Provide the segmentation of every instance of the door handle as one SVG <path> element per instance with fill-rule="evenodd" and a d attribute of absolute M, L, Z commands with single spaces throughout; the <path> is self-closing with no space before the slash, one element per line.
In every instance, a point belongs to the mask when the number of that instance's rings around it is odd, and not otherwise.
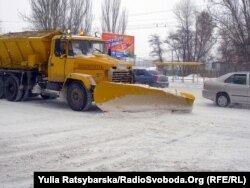
<path fill-rule="evenodd" d="M 50 66 L 54 66 L 53 62 L 52 64 L 51 62 Z"/>

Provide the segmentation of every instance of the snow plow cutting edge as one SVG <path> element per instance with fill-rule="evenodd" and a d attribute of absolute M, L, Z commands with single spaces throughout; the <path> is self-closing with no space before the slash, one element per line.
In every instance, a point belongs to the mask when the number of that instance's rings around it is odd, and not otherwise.
<path fill-rule="evenodd" d="M 143 111 L 148 110 L 161 109 L 181 111 L 186 111 L 191 112 L 195 98 L 193 95 L 185 92 L 179 92 L 177 91 L 173 92 L 161 89 L 143 86 L 142 85 L 126 84 L 115 83 L 107 82 L 102 82 L 97 85 L 94 91 L 94 99 L 95 103 L 101 110 L 106 111 Z"/>

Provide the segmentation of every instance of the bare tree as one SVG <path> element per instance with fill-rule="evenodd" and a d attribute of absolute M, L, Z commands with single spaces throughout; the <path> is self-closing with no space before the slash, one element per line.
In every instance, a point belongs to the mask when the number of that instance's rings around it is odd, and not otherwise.
<path fill-rule="evenodd" d="M 82 29 L 84 29 L 85 32 L 89 32 L 91 28 L 92 22 L 92 11 L 91 13 L 92 6 L 92 2 L 87 0 L 83 1 L 84 0 L 70 0 L 69 5 L 68 27 L 69 28 L 70 28 L 72 32 L 72 33 L 76 34 L 77 33 Z M 87 28 L 83 27 L 86 26 L 87 26 Z"/>
<path fill-rule="evenodd" d="M 125 9 L 121 10 L 121 0 L 104 0 L 102 6 L 102 28 L 103 32 L 107 32 L 123 34 L 125 33 L 127 27 L 128 17 L 127 10 L 124 8 Z"/>
<path fill-rule="evenodd" d="M 219 49 L 218 47 L 218 52 L 219 52 L 221 57 L 218 58 L 219 61 L 224 64 L 223 68 L 224 69 L 220 71 L 221 73 L 222 74 L 237 70 L 237 59 L 235 55 L 235 49 L 231 39 L 230 39 L 227 37 L 223 37 L 220 42 Z"/>
<path fill-rule="evenodd" d="M 165 42 L 170 46 L 172 51 L 175 55 L 179 62 L 180 61 L 186 61 L 184 62 L 192 61 L 194 60 L 193 55 L 194 38 L 195 32 L 194 33 L 195 14 L 195 10 L 193 4 L 190 0 L 183 0 L 185 1 L 180 1 L 176 6 L 174 13 L 176 16 L 178 24 L 177 29 L 177 31 L 175 32 L 170 33 L 166 41 Z"/>
<path fill-rule="evenodd" d="M 64 2 L 67 0 L 30 0 L 31 11 L 31 15 L 27 16 L 23 14 L 21 15 L 24 19 L 26 21 L 30 23 L 34 29 L 43 30 L 47 30 L 59 28 L 60 27 L 61 29 L 64 23 L 61 22 L 66 19 L 65 18 L 64 16 L 66 16 L 64 11 L 67 7 L 61 7 L 68 5 Z"/>
<path fill-rule="evenodd" d="M 191 0 L 185 0 L 178 3 L 174 12 L 178 22 L 178 26 L 176 31 L 169 34 L 165 42 L 170 48 L 172 52 L 172 60 L 188 62 L 195 61 L 200 61 L 204 63 L 211 57 L 211 50 L 215 43 L 216 43 L 216 39 L 213 35 L 215 29 L 215 25 L 211 15 L 206 11 L 197 12 L 195 9 Z M 191 67 L 185 67 L 182 69 L 184 75 L 188 75 L 191 71 Z"/>
<path fill-rule="evenodd" d="M 119 32 L 117 33 L 125 34 L 127 28 L 128 18 L 128 14 L 126 9 L 124 9 L 121 14 L 119 25 L 118 24 Z"/>
<path fill-rule="evenodd" d="M 196 19 L 195 36 L 193 44 L 194 42 L 194 50 L 193 54 L 194 58 L 192 58 L 196 61 L 201 61 L 205 62 L 207 57 L 209 54 L 212 48 L 215 44 L 217 40 L 216 39 L 213 35 L 214 31 L 216 26 L 212 17 L 208 12 L 204 11 L 203 11 L 197 15 Z"/>
<path fill-rule="evenodd" d="M 85 7 L 89 7 L 86 9 L 86 13 L 83 19 L 83 22 L 81 28 L 82 26 L 81 30 L 87 32 L 85 33 L 90 34 L 91 30 L 92 30 L 92 26 L 94 17 L 92 11 L 92 1 L 87 1 L 89 4 Z"/>
<path fill-rule="evenodd" d="M 200 12 L 196 12 L 192 4 L 193 4 L 191 0 L 186 0 L 179 3 L 176 7 L 175 11 L 174 11 L 177 18 L 178 24 L 177 31 L 170 33 L 168 37 L 165 41 L 172 50 L 172 55 L 179 61 L 187 61 L 185 62 L 194 61 L 202 61 L 204 62 L 209 55 L 212 48 L 216 41 L 213 36 L 215 25 L 211 15 L 205 11 Z M 174 59 L 174 57 L 171 58 Z"/>
<path fill-rule="evenodd" d="M 168 37 L 165 41 L 165 43 L 169 46 L 171 51 L 172 51 L 172 61 L 184 61 L 183 54 L 185 53 L 183 53 L 185 49 L 185 39 L 182 34 L 182 32 L 181 30 L 177 30 L 176 32 L 169 33 Z"/>
<path fill-rule="evenodd" d="M 77 33 L 82 28 L 86 25 L 88 25 L 88 32 L 91 27 L 92 23 L 92 1 L 86 0 L 30 0 L 31 11 L 31 15 L 28 16 L 21 13 L 21 17 L 26 21 L 30 23 L 33 29 L 40 30 L 48 30 L 63 29 L 61 30 L 71 29 L 73 33 Z"/>
<path fill-rule="evenodd" d="M 177 20 L 179 24 L 178 29 L 179 27 L 179 33 L 181 30 L 181 36 L 184 41 L 183 46 L 183 61 L 192 61 L 192 42 L 193 34 L 192 29 L 194 25 L 194 17 L 195 9 L 191 0 L 184 0 L 177 4 L 175 9 L 174 12 L 177 18 Z"/>
<path fill-rule="evenodd" d="M 150 53 L 151 56 L 153 57 L 157 57 L 157 60 L 161 62 L 163 62 L 163 57 L 164 51 L 163 44 L 162 40 L 161 40 L 159 35 L 155 34 L 153 35 L 151 35 L 149 41 L 150 44 L 153 49 L 152 50 Z"/>
<path fill-rule="evenodd" d="M 211 0 L 210 6 L 211 5 L 210 9 L 214 16 L 218 24 L 221 41 L 219 50 L 220 50 L 222 57 L 221 61 L 226 61 L 231 62 L 231 66 L 236 70 L 246 70 L 246 69 L 250 70 L 250 0 Z M 233 56 L 228 56 L 229 54 L 225 52 L 233 53 Z M 233 58 L 229 60 L 228 57 Z"/>

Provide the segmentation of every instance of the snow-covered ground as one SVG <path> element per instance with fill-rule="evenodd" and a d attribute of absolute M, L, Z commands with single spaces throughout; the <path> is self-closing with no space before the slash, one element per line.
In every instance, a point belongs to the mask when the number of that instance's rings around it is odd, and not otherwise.
<path fill-rule="evenodd" d="M 192 113 L 173 113 L 161 110 L 141 112 L 102 112 L 94 106 L 89 112 L 74 112 L 65 103 L 58 100 L 47 100 L 35 99 L 30 101 L 18 103 L 12 103 L 0 99 L 0 187 L 8 188 L 13 187 L 17 188 L 21 187 L 25 188 L 32 187 L 34 171 L 250 171 L 250 110 L 249 106 L 236 106 L 228 108 L 219 108 L 212 102 L 201 98 L 202 82 L 196 83 L 185 81 L 185 83 L 178 82 L 170 83 L 170 88 L 187 91 L 195 95 L 196 99 Z"/>

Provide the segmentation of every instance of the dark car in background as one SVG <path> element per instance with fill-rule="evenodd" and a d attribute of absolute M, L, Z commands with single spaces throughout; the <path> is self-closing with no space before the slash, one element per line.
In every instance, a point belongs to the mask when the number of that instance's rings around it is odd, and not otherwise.
<path fill-rule="evenodd" d="M 133 70 L 134 82 L 137 83 L 142 84 L 146 84 L 153 87 L 162 87 L 160 88 L 168 87 L 169 85 L 168 77 L 164 75 L 159 73 L 159 72 L 155 70 L 139 69 L 135 69 Z"/>

